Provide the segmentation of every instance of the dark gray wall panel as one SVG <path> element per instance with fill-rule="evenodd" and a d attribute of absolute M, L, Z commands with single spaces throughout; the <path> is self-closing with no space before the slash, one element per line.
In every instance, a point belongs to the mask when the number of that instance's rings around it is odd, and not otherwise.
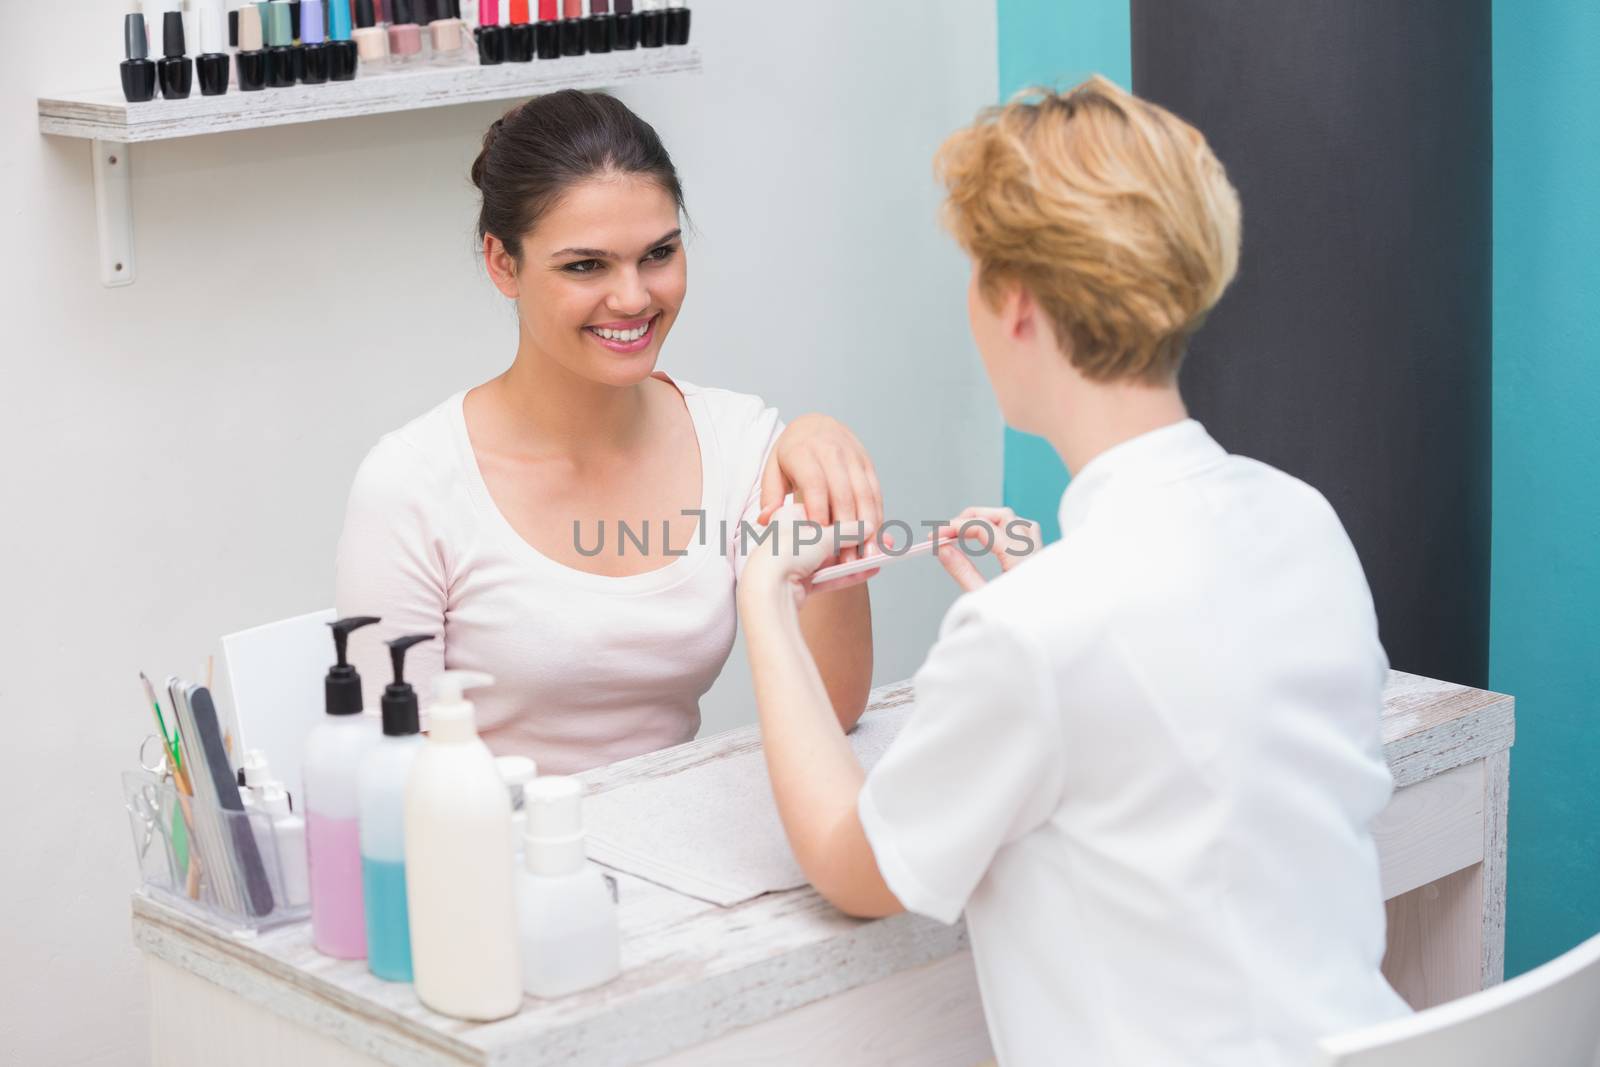
<path fill-rule="evenodd" d="M 1279 466 L 1317 487 L 1331 500 L 1352 536 L 1374 590 L 1384 643 L 1396 668 L 1483 686 L 1487 679 L 1490 471 L 1491 98 L 1489 0 L 1181 0 L 1131 0 L 1134 89 L 1199 126 L 1222 159 L 1244 202 L 1244 250 L 1239 278 L 1192 346 L 1182 381 L 1193 412 L 1228 449 Z"/>

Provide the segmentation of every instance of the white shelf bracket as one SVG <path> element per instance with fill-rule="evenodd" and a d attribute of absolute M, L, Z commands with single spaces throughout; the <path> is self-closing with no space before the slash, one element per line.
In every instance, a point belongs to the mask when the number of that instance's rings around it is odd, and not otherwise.
<path fill-rule="evenodd" d="M 130 285 L 135 279 L 133 224 L 130 175 L 131 167 L 130 146 L 126 143 L 94 139 L 92 143 L 93 171 L 101 282 L 106 288 Z"/>

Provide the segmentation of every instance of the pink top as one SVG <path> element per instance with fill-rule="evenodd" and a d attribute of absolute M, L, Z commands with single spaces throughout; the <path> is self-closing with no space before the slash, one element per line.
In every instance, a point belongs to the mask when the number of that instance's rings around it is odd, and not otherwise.
<path fill-rule="evenodd" d="M 577 570 L 542 555 L 515 531 L 490 498 L 467 434 L 461 393 L 377 442 L 357 471 L 337 555 L 336 602 L 339 615 L 377 615 L 384 621 L 353 634 L 349 654 L 363 677 L 367 710 L 375 712 L 392 671 L 384 641 L 405 633 L 437 633 L 442 639 L 417 645 L 407 653 L 406 674 L 426 709 L 433 676 L 444 667 L 488 671 L 498 682 L 474 693 L 480 732 L 495 753 L 532 756 L 543 773 L 571 773 L 690 740 L 700 727 L 699 699 L 716 679 L 731 649 L 736 629 L 735 580 L 741 567 L 739 524 L 758 513 L 761 470 L 784 424 L 758 397 L 678 382 L 699 440 L 705 525 L 681 558 L 642 574 L 614 578 Z M 605 552 L 617 552 L 617 531 L 607 522 Z M 586 523 L 581 544 L 592 549 L 597 529 Z M 651 545 L 659 551 L 660 529 L 651 529 Z"/>

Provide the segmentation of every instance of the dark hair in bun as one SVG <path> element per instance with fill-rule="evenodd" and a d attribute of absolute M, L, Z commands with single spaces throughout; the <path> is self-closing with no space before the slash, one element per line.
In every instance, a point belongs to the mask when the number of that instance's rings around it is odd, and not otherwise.
<path fill-rule="evenodd" d="M 656 131 L 614 97 L 594 92 L 562 90 L 518 104 L 490 126 L 484 137 L 482 149 L 471 167 L 471 179 L 483 196 L 478 223 L 479 240 L 492 233 L 520 261 L 523 238 L 571 185 L 597 175 L 615 173 L 644 176 L 660 184 L 682 211 L 684 198 L 675 168 Z"/>

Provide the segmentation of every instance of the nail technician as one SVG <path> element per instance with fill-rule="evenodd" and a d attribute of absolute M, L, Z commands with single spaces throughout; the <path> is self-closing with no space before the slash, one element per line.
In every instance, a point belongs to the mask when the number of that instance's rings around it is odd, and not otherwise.
<path fill-rule="evenodd" d="M 752 557 L 739 590 L 773 790 L 794 852 L 815 886 L 845 912 L 873 917 L 909 910 L 949 923 L 965 912 L 990 1034 L 1001 1065 L 1286 1065 L 1310 1062 L 1315 1038 L 1408 1011 L 1378 970 L 1386 939 L 1377 855 L 1369 824 L 1392 792 L 1378 733 L 1386 662 L 1364 573 L 1335 513 L 1316 490 L 1264 464 L 1226 453 L 1186 411 L 1175 380 L 1186 342 L 1235 275 L 1241 216 L 1236 194 L 1201 135 L 1169 113 L 1096 78 L 1069 93 L 1014 102 L 951 137 L 939 154 L 950 227 L 975 264 L 967 302 L 973 333 L 1007 424 L 1046 437 L 1074 476 L 1060 502 L 1061 541 L 1014 563 L 987 585 L 953 547 L 940 557 L 965 587 L 916 677 L 917 708 L 882 760 L 864 776 L 840 730 L 797 621 L 825 547 Z"/>
<path fill-rule="evenodd" d="M 482 197 L 479 231 L 488 276 L 517 307 L 520 323 L 516 358 L 502 375 L 453 397 L 377 442 L 356 473 L 337 555 L 337 611 L 382 616 L 379 638 L 430 632 L 442 638 L 413 648 L 405 670 L 420 694 L 442 667 L 488 672 L 498 683 L 477 698 L 481 734 L 496 753 L 531 755 L 545 772 L 566 774 L 690 740 L 700 725 L 699 703 L 731 651 L 736 625 L 734 589 L 744 562 L 738 525 L 795 490 L 811 519 L 879 525 L 881 500 L 872 463 L 852 434 L 833 419 L 809 414 L 786 424 L 760 398 L 673 379 L 655 366 L 684 299 L 688 272 L 680 225 L 683 196 L 673 164 L 654 130 L 612 96 L 569 90 L 531 99 L 492 124 L 471 172 Z M 864 587 L 840 590 L 807 604 L 800 620 L 840 723 L 848 728 L 864 709 L 872 668 L 870 606 Z M 381 640 L 351 642 L 372 707 L 390 673 Z"/>

